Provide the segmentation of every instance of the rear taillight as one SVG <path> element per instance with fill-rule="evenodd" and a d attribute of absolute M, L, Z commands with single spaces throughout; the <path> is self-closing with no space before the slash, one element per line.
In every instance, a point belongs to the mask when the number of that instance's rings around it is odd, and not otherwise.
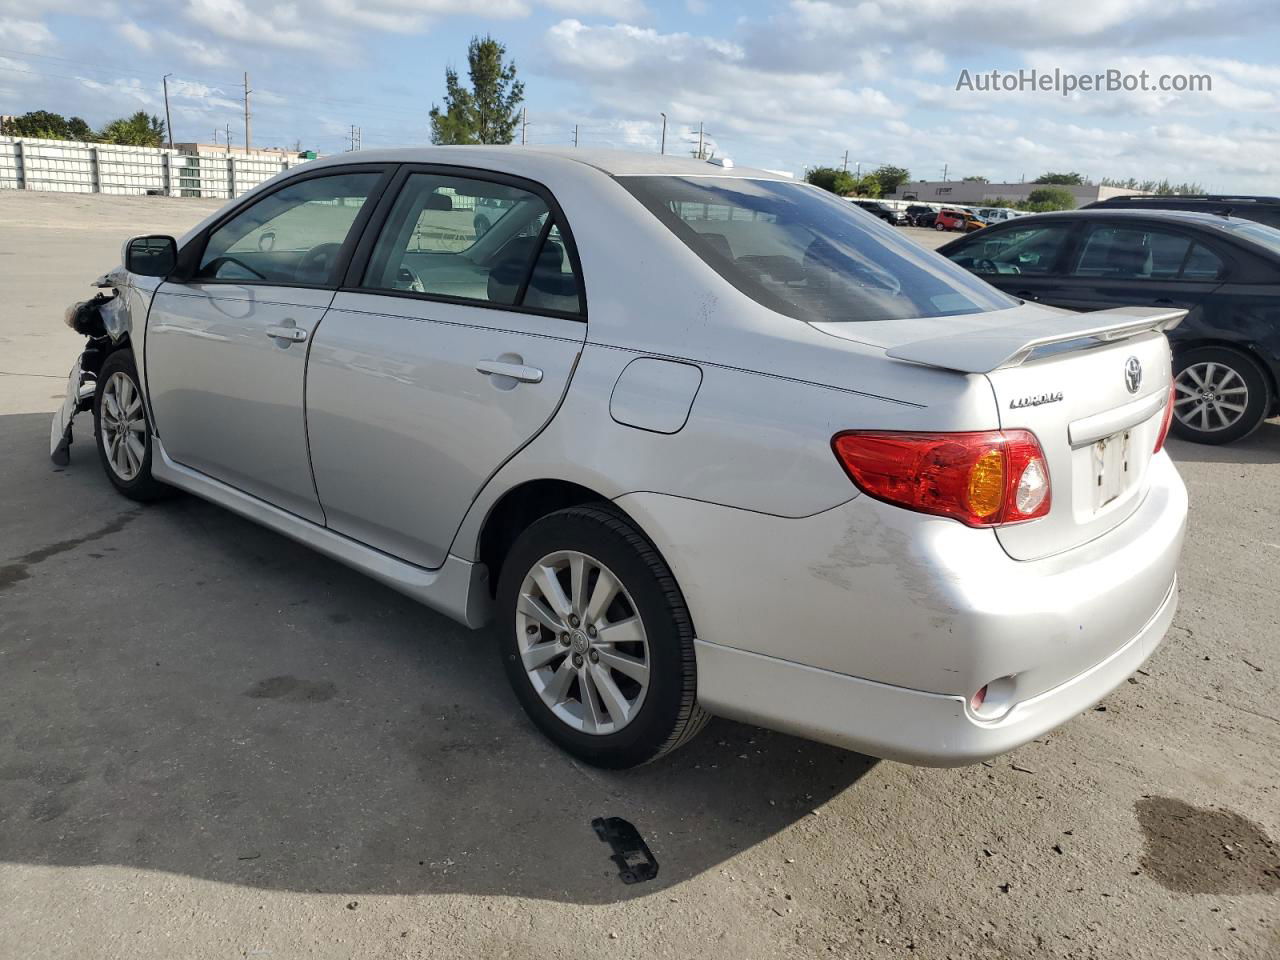
<path fill-rule="evenodd" d="M 1167 402 L 1164 409 L 1162 420 L 1153 452 L 1157 453 L 1161 451 L 1166 440 L 1170 429 L 1176 396 L 1176 381 L 1171 383 Z"/>
<path fill-rule="evenodd" d="M 1042 449 L 1033 433 L 1023 430 L 950 433 L 901 433 L 870 431 L 851 431 L 837 434 L 831 443 L 838 459 L 856 485 L 872 497 L 919 512 L 950 517 L 977 528 L 1023 522 L 1047 515 L 1051 505 L 1050 476 Z"/>

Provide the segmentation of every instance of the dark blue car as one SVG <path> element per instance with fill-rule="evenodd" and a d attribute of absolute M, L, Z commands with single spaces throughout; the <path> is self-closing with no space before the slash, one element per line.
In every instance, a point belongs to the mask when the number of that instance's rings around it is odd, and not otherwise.
<path fill-rule="evenodd" d="M 1163 210 L 1112 209 L 1104 207 L 1021 217 L 955 240 L 938 251 L 1015 297 L 1074 310 L 1096 310 L 1121 305 L 1174 306 L 1188 309 L 1187 318 L 1169 334 L 1174 351 L 1175 400 L 1173 429 L 1181 438 L 1218 445 L 1243 438 L 1280 408 L 1280 230 L 1251 220 L 1209 213 Z"/>

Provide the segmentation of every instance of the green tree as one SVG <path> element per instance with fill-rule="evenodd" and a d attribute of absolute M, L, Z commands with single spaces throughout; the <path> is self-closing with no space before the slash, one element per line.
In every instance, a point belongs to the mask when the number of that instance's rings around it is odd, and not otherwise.
<path fill-rule="evenodd" d="M 86 141 L 92 139 L 92 132 L 86 122 L 78 117 L 66 118 L 59 114 L 39 109 L 4 121 L 0 125 L 0 134 L 7 136 Z"/>
<path fill-rule="evenodd" d="M 516 78 L 516 64 L 502 62 L 506 52 L 505 46 L 491 37 L 472 37 L 468 50 L 469 89 L 463 85 L 456 70 L 446 67 L 446 89 L 443 108 L 433 104 L 430 114 L 433 144 L 506 144 L 512 142 L 519 119 L 519 106 L 524 100 L 524 84 Z"/>
<path fill-rule="evenodd" d="M 1024 203 L 1020 205 L 1022 209 L 1035 212 L 1044 212 L 1067 209 L 1074 209 L 1077 203 L 1071 191 L 1059 186 L 1050 186 L 1031 191 Z"/>
<path fill-rule="evenodd" d="M 882 165 L 868 175 L 879 183 L 881 197 L 891 194 L 903 184 L 910 180 L 910 173 L 907 169 L 891 165 Z"/>
<path fill-rule="evenodd" d="M 806 171 L 805 180 L 809 183 L 841 196 L 849 195 L 855 192 L 858 184 L 856 178 L 846 170 L 830 167 L 814 167 Z"/>
<path fill-rule="evenodd" d="M 1066 173 L 1046 172 L 1032 182 L 1036 184 L 1056 185 L 1060 186 L 1081 185 L 1085 183 L 1084 179 L 1079 173 L 1073 172 Z"/>
<path fill-rule="evenodd" d="M 962 182 L 971 182 L 990 183 L 989 179 L 985 176 L 979 175 L 970 175 L 962 178 Z"/>
<path fill-rule="evenodd" d="M 150 115 L 143 111 L 139 111 L 129 117 L 116 119 L 105 125 L 97 136 L 102 142 L 123 145 L 149 147 L 160 147 L 165 143 L 165 122 L 156 115 Z"/>

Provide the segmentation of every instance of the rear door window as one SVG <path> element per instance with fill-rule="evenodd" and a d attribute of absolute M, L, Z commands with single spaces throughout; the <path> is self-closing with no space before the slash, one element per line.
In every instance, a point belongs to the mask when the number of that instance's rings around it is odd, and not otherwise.
<path fill-rule="evenodd" d="M 1156 280 L 1177 278 L 1191 246 L 1191 240 L 1180 234 L 1144 227 L 1134 228 L 1100 224 L 1087 227 L 1078 259 L 1073 272 L 1075 276 L 1105 279 L 1125 279 Z"/>
<path fill-rule="evenodd" d="M 534 192 L 500 182 L 416 172 L 407 177 L 374 246 L 361 286 L 366 289 L 393 291 L 500 306 L 522 306 L 544 311 L 577 314 L 581 312 L 581 286 L 558 224 L 552 218 L 547 202 Z"/>

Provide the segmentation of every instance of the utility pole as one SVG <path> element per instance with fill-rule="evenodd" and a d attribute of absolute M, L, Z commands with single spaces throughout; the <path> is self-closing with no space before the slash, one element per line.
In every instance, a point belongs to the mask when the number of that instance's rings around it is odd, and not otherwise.
<path fill-rule="evenodd" d="M 172 74 L 165 74 L 162 79 L 164 91 L 164 96 L 166 119 L 166 128 L 168 135 L 168 146 L 171 151 L 174 149 L 173 132 L 170 111 L 167 81 Z"/>
<path fill-rule="evenodd" d="M 251 148 L 251 121 L 250 102 L 249 98 L 251 91 L 249 84 L 249 75 L 246 71 L 244 74 L 244 111 L 245 153 L 247 156 Z"/>
<path fill-rule="evenodd" d="M 575 123 L 574 128 L 573 141 L 573 145 L 576 149 L 578 147 L 579 135 L 579 125 Z"/>
<path fill-rule="evenodd" d="M 225 127 L 226 144 L 228 155 L 231 150 L 231 141 L 230 126 L 228 121 Z"/>
<path fill-rule="evenodd" d="M 699 129 L 698 159 L 703 160 L 704 139 L 703 124 L 700 120 Z"/>
<path fill-rule="evenodd" d="M 861 178 L 860 171 L 861 163 L 859 160 L 856 164 L 856 171 L 855 176 L 860 182 Z"/>
<path fill-rule="evenodd" d="M 943 173 L 943 182 L 947 182 L 947 177 L 949 166 L 948 164 L 944 162 Z"/>
<path fill-rule="evenodd" d="M 665 155 L 665 139 L 667 123 L 667 116 L 664 111 L 660 113 L 662 120 L 662 127 L 660 147 L 660 154 Z"/>
<path fill-rule="evenodd" d="M 528 124 L 527 115 L 527 107 L 522 109 L 521 134 L 521 145 L 526 145 L 527 141 L 527 128 Z"/>
<path fill-rule="evenodd" d="M 362 131 L 360 127 L 352 124 L 350 128 L 350 143 L 349 152 L 355 152 L 361 150 L 361 135 Z"/>
<path fill-rule="evenodd" d="M 842 169 L 842 172 L 847 172 L 848 162 L 848 149 L 844 153 Z"/>

